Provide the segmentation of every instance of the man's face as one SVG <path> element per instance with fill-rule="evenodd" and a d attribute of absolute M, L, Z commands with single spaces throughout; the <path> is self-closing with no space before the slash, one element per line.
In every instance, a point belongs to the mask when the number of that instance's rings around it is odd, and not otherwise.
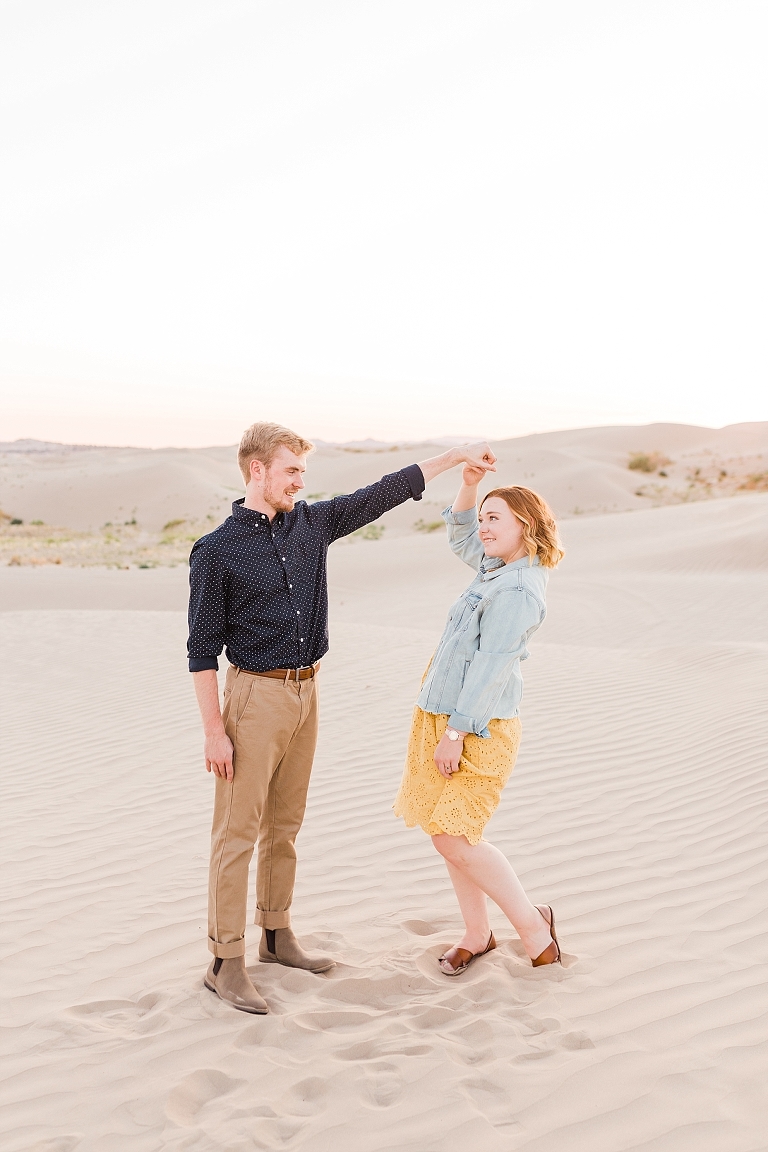
<path fill-rule="evenodd" d="M 277 512 L 288 512 L 293 509 L 296 494 L 304 488 L 303 474 L 306 469 L 306 456 L 295 454 L 283 445 L 279 449 L 265 473 L 263 495 L 266 502 Z"/>

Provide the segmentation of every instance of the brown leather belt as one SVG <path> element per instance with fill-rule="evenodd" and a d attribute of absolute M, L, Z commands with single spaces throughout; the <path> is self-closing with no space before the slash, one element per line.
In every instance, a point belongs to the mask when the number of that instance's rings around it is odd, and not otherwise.
<path fill-rule="evenodd" d="M 283 679 L 286 683 L 290 680 L 302 681 L 308 679 L 314 678 L 319 668 L 319 662 L 313 666 L 293 669 L 276 669 L 260 672 L 255 672 L 240 668 L 238 670 L 249 675 L 260 676 Z"/>

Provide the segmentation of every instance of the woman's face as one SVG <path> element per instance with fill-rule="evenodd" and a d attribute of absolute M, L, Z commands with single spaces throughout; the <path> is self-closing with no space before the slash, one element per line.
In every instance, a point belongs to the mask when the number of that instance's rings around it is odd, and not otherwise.
<path fill-rule="evenodd" d="M 505 500 L 499 497 L 491 497 L 484 502 L 479 513 L 479 537 L 484 546 L 486 557 L 500 557 L 505 563 L 509 563 L 526 555 L 526 550 L 523 544 L 523 524 L 512 512 Z"/>

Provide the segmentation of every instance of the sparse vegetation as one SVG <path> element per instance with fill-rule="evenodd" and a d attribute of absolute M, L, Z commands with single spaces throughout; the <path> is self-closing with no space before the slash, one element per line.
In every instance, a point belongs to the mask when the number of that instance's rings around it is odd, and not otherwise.
<path fill-rule="evenodd" d="M 739 490 L 754 491 L 768 491 L 768 472 L 751 473 L 744 482 L 739 485 Z"/>
<path fill-rule="evenodd" d="M 445 523 L 442 519 L 428 522 L 426 522 L 422 519 L 420 519 L 415 522 L 413 526 L 416 531 L 424 533 L 431 533 L 445 527 Z"/>
<path fill-rule="evenodd" d="M 142 530 L 137 525 L 136 518 L 122 523 L 107 522 L 97 531 L 86 532 L 48 526 L 38 520 L 24 524 L 6 515 L 0 518 L 0 563 L 12 566 L 35 566 L 53 564 L 79 567 L 104 566 L 115 568 L 173 566 L 187 563 L 191 543 L 210 530 L 215 521 L 210 515 L 205 521 L 192 521 L 179 517 L 168 522 L 161 533 Z"/>
<path fill-rule="evenodd" d="M 367 540 L 376 540 L 381 538 L 385 530 L 385 526 L 377 523 L 371 523 L 357 530 L 350 535 Z"/>
<path fill-rule="evenodd" d="M 631 453 L 627 466 L 631 470 L 647 473 L 651 473 L 655 472 L 661 468 L 672 463 L 670 459 L 659 452 L 655 451 L 650 453 L 640 452 Z"/>

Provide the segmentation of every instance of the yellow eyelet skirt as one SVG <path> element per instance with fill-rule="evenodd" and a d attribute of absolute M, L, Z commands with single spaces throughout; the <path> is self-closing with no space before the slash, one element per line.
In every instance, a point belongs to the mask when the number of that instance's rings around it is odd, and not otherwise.
<path fill-rule="evenodd" d="M 459 770 L 448 780 L 440 774 L 434 761 L 434 752 L 447 727 L 448 716 L 429 713 L 415 707 L 403 778 L 394 806 L 395 815 L 404 818 L 408 827 L 420 826 L 429 836 L 444 833 L 454 836 L 464 836 L 471 845 L 479 844 L 485 826 L 499 804 L 501 793 L 513 770 L 521 738 L 521 723 L 519 717 L 491 720 L 489 724 L 490 739 L 470 734 L 466 736 Z"/>

